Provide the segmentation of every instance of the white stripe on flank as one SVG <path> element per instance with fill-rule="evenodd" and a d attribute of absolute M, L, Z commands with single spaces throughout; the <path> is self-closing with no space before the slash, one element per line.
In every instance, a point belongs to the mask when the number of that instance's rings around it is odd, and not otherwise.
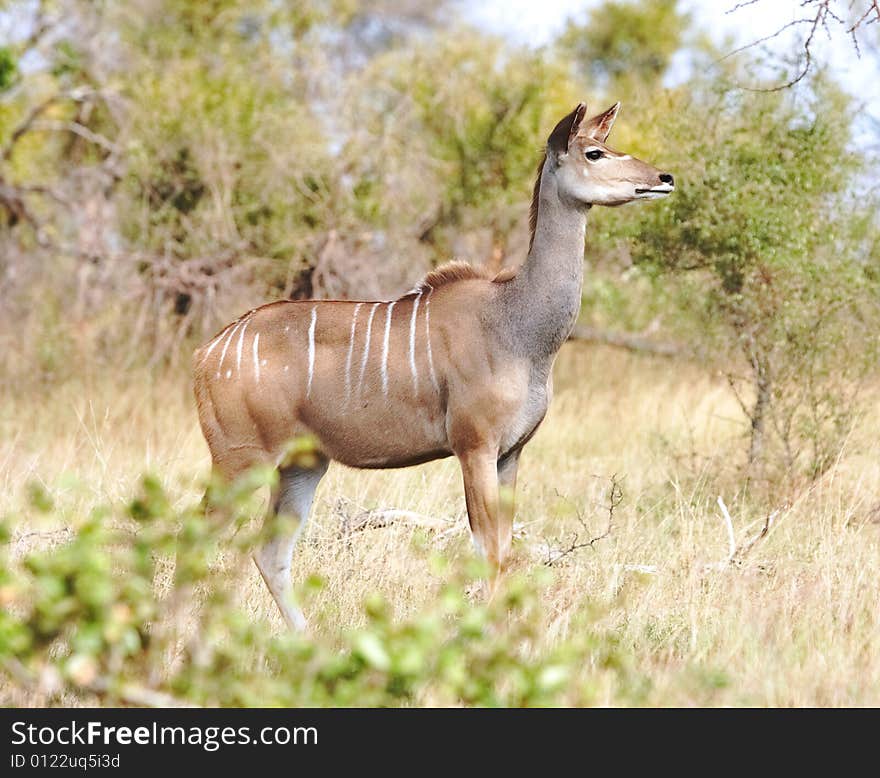
<path fill-rule="evenodd" d="M 353 355 L 356 331 L 356 325 L 359 311 L 364 303 L 357 303 L 354 310 L 350 332 L 350 339 L 347 356 L 345 370 L 345 404 L 347 405 L 350 399 L 351 391 L 351 366 Z"/>
<path fill-rule="evenodd" d="M 222 339 L 223 335 L 228 331 L 229 327 L 228 325 L 223 331 L 218 334 L 210 344 L 201 361 L 201 365 L 205 363 L 212 352 L 216 347 Z"/>
<path fill-rule="evenodd" d="M 222 371 L 224 360 L 232 338 L 242 323 L 240 320 L 231 329 L 224 345 L 221 355 L 217 373 L 218 377 Z M 230 377 L 228 373 L 226 377 Z"/>
<path fill-rule="evenodd" d="M 317 311 L 316 310 L 317 306 L 313 306 L 311 310 L 311 319 L 308 334 L 308 358 L 309 362 L 308 367 L 307 398 L 310 394 L 314 373 L 315 355 L 315 331 Z"/>
<path fill-rule="evenodd" d="M 259 383 L 260 379 L 260 366 L 258 346 L 260 333 L 257 333 L 254 338 L 253 343 L 253 356 L 255 376 L 256 382 Z"/>
<path fill-rule="evenodd" d="M 427 349 L 427 358 L 432 385 L 435 391 L 439 391 L 439 386 L 434 368 L 430 336 L 430 298 L 433 288 L 431 288 L 428 293 L 425 305 L 426 339 Z"/>
<path fill-rule="evenodd" d="M 237 346 L 237 371 L 240 375 L 241 367 L 241 362 L 243 342 L 244 335 L 247 328 L 248 321 L 245 321 L 243 326 L 240 332 L 239 340 Z"/>
<path fill-rule="evenodd" d="M 415 343 L 417 315 L 422 293 L 420 290 L 414 301 L 413 310 L 410 325 L 409 354 L 409 359 L 413 381 L 414 394 L 418 395 L 418 374 L 415 359 Z"/>
<path fill-rule="evenodd" d="M 389 342 L 392 312 L 396 302 L 391 302 L 388 308 L 384 335 L 382 361 L 381 368 L 383 395 L 387 396 L 388 388 L 388 382 L 387 361 L 389 346 Z"/>
<path fill-rule="evenodd" d="M 379 302 L 375 302 L 371 308 L 367 326 L 365 344 L 358 383 L 358 393 L 362 392 L 362 384 L 364 379 L 369 353 L 372 322 L 377 308 L 380 304 Z"/>

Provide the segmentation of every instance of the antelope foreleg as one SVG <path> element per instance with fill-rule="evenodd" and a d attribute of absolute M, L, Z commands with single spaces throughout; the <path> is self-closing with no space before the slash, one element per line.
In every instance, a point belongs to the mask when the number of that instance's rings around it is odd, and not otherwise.
<path fill-rule="evenodd" d="M 459 455 L 463 475 L 465 495 L 470 525 L 475 544 L 490 565 L 490 595 L 494 593 L 500 575 L 503 571 L 510 552 L 512 535 L 512 513 L 501 509 L 499 494 L 499 482 L 496 456 L 492 451 L 480 450 Z"/>

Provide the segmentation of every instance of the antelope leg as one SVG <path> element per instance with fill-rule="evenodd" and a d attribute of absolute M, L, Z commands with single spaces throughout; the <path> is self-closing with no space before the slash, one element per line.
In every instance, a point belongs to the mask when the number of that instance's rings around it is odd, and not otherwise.
<path fill-rule="evenodd" d="M 463 475 L 465 495 L 469 521 L 475 545 L 490 565 L 490 593 L 494 593 L 499 575 L 504 569 L 511 547 L 512 531 L 511 512 L 499 508 L 499 482 L 496 456 L 492 451 L 478 450 L 460 454 L 459 458 Z"/>
<path fill-rule="evenodd" d="M 280 480 L 264 524 L 263 532 L 265 539 L 260 547 L 254 554 L 254 560 L 287 625 L 294 630 L 303 630 L 306 626 L 305 618 L 293 600 L 293 588 L 291 578 L 292 559 L 295 546 L 308 520 L 316 489 L 327 468 L 327 461 L 322 461 L 317 467 L 307 469 L 296 466 L 280 469 Z"/>

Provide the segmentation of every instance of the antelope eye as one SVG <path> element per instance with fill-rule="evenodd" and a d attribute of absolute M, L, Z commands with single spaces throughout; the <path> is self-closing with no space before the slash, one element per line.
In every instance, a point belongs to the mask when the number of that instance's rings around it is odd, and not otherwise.
<path fill-rule="evenodd" d="M 588 160 L 595 161 L 603 157 L 604 155 L 602 151 L 598 149 L 591 149 L 586 152 L 585 155 Z"/>

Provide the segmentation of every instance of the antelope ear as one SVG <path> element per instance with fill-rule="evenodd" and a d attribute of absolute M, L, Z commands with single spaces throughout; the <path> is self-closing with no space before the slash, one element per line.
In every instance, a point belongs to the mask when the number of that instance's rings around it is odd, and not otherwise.
<path fill-rule="evenodd" d="M 582 134 L 603 144 L 610 133 L 620 108 L 620 103 L 619 101 L 604 112 L 590 119 L 582 128 Z"/>
<path fill-rule="evenodd" d="M 561 120 L 558 123 L 548 138 L 548 150 L 556 154 L 562 154 L 567 152 L 570 142 L 578 132 L 586 111 L 586 103 L 579 103 L 575 109 Z"/>

